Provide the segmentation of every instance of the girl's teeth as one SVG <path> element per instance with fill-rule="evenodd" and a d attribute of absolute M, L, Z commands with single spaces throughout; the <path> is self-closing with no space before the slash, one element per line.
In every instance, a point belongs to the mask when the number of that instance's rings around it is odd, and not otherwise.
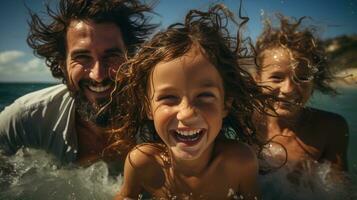
<path fill-rule="evenodd" d="M 201 130 L 202 129 L 199 129 L 195 130 L 183 131 L 177 130 L 176 132 L 181 135 L 188 136 L 194 135 L 200 132 Z"/>
<path fill-rule="evenodd" d="M 174 131 L 176 132 L 176 136 L 175 136 L 177 140 L 184 142 L 192 142 L 198 140 L 200 137 L 202 129 L 198 129 L 196 130 L 182 131 L 178 130 Z"/>

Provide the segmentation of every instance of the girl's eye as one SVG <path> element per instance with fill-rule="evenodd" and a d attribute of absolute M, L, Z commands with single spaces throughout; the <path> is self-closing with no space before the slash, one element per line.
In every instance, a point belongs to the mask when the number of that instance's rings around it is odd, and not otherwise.
<path fill-rule="evenodd" d="M 214 93 L 208 92 L 203 92 L 205 93 L 200 93 L 197 97 L 200 102 L 210 102 L 214 100 L 216 96 L 215 95 Z"/>
<path fill-rule="evenodd" d="M 197 96 L 200 98 L 206 98 L 215 97 L 213 93 L 209 92 L 205 92 L 201 93 Z"/>
<path fill-rule="evenodd" d="M 279 76 L 270 76 L 269 79 L 273 82 L 278 83 L 284 80 L 283 79 L 283 78 Z"/>
<path fill-rule="evenodd" d="M 174 102 L 178 101 L 179 98 L 177 96 L 171 95 L 162 95 L 164 96 L 159 96 L 157 99 L 157 101 L 164 103 L 176 103 Z"/>

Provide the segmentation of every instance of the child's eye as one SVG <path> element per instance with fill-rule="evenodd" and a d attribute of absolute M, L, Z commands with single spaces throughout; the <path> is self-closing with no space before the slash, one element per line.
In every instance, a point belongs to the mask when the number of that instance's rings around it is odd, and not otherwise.
<path fill-rule="evenodd" d="M 198 96 L 199 98 L 203 97 L 201 98 L 210 97 L 215 97 L 215 95 L 213 93 L 209 92 L 202 92 L 204 93 L 200 93 Z"/>
<path fill-rule="evenodd" d="M 269 78 L 272 82 L 277 83 L 284 81 L 283 80 L 283 78 L 279 76 L 270 76 Z"/>
<path fill-rule="evenodd" d="M 165 103 L 176 103 L 174 102 L 178 101 L 179 98 L 177 96 L 173 95 L 161 95 L 163 96 L 159 96 L 157 99 L 157 101 Z"/>
<path fill-rule="evenodd" d="M 200 101 L 204 101 L 205 102 L 214 100 L 216 96 L 215 95 L 214 93 L 210 92 L 202 92 L 204 93 L 200 93 L 197 97 Z"/>

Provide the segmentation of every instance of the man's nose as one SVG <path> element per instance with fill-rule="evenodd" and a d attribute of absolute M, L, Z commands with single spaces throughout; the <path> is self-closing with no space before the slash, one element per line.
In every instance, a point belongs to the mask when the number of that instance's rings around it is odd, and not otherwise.
<path fill-rule="evenodd" d="M 89 75 L 89 78 L 97 82 L 101 82 L 106 79 L 107 74 L 105 66 L 99 61 L 97 61 L 93 64 L 95 65 L 91 68 Z"/>

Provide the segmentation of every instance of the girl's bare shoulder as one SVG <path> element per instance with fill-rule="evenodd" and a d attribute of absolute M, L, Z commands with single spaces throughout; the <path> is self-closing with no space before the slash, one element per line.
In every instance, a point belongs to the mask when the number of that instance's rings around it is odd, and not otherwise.
<path fill-rule="evenodd" d="M 308 118 L 311 119 L 310 123 L 312 123 L 315 128 L 321 132 L 326 136 L 328 132 L 329 134 L 328 135 L 340 134 L 341 132 L 348 133 L 348 126 L 347 122 L 345 118 L 339 114 L 327 111 L 314 108 L 309 108 L 304 112 L 306 113 Z"/>
<path fill-rule="evenodd" d="M 226 140 L 222 141 L 218 141 L 216 145 L 217 157 L 221 157 L 218 159 L 222 159 L 223 163 L 225 163 L 228 167 L 232 167 L 233 165 L 237 168 L 238 167 L 243 167 L 247 166 L 249 168 L 253 167 L 257 165 L 257 160 L 255 151 L 248 144 L 241 142 L 237 141 Z"/>
<path fill-rule="evenodd" d="M 145 171 L 150 170 L 160 169 L 164 163 L 165 148 L 164 145 L 155 143 L 144 143 L 134 147 L 128 154 L 127 158 L 127 162 L 129 162 L 132 166 Z"/>

